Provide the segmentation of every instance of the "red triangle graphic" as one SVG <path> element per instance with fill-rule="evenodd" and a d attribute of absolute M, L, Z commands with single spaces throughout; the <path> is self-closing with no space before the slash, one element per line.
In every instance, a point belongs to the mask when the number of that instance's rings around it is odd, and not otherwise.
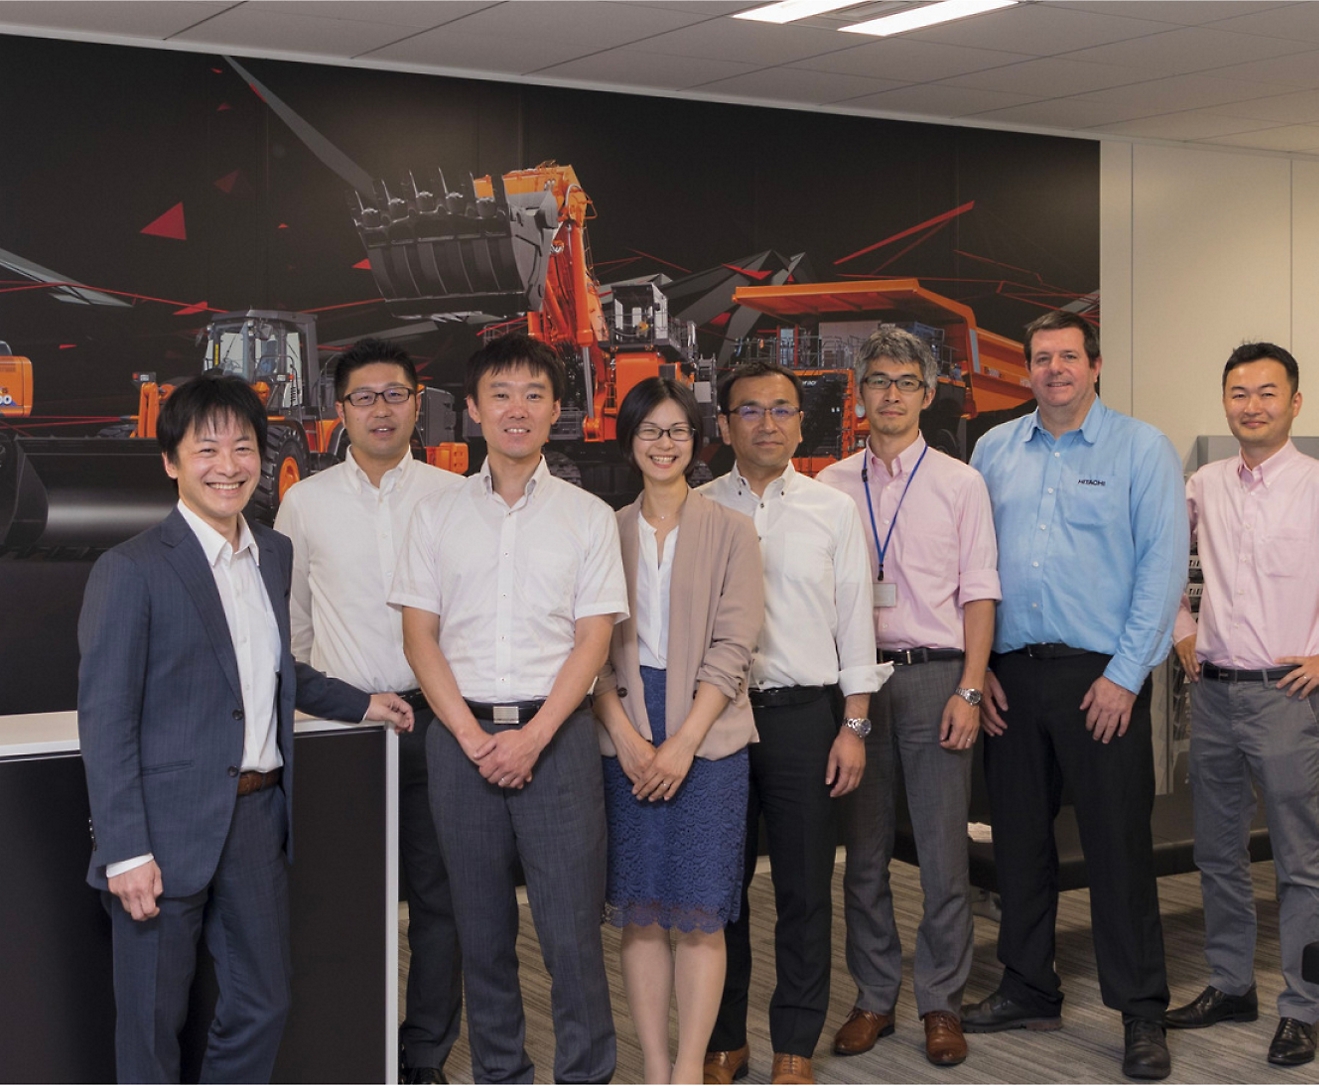
<path fill-rule="evenodd" d="M 226 102 L 222 102 L 217 108 L 217 112 L 229 111 L 233 108 Z"/>
<path fill-rule="evenodd" d="M 288 224 L 282 222 L 278 225 L 277 229 L 281 230 L 285 230 L 289 229 Z"/>
<path fill-rule="evenodd" d="M 143 228 L 140 233 L 148 235 L 157 236 L 178 240 L 187 240 L 183 203 L 180 202 Z"/>
<path fill-rule="evenodd" d="M 235 170 L 230 173 L 215 181 L 213 185 L 226 194 L 231 194 L 240 175 L 241 170 Z"/>
<path fill-rule="evenodd" d="M 369 258 L 364 258 L 364 259 L 356 263 L 352 266 L 354 269 L 369 270 L 371 266 Z"/>
<path fill-rule="evenodd" d="M 62 343 L 58 345 L 58 349 L 63 350 L 76 348 L 77 344 L 75 343 Z"/>
<path fill-rule="evenodd" d="M 193 315 L 199 313 L 205 312 L 209 309 L 207 301 L 203 301 L 175 310 L 173 315 Z"/>

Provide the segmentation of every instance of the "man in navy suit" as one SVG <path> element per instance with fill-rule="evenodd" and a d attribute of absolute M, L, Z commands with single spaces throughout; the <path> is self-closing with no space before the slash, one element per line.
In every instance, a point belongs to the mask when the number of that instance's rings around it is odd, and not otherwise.
<path fill-rule="evenodd" d="M 79 730 L 94 827 L 89 882 L 104 892 L 113 930 L 117 1070 L 121 1082 L 178 1082 L 179 1032 L 184 1023 L 199 938 L 204 935 L 216 965 L 219 993 L 201 1076 L 207 1082 L 265 1082 L 273 1068 L 291 996 L 287 872 L 290 845 L 294 708 L 335 720 L 383 720 L 406 730 L 412 723 L 410 708 L 393 694 L 368 695 L 293 661 L 289 646 L 290 544 L 284 537 L 241 516 L 260 477 L 267 424 L 264 409 L 254 391 L 237 377 L 207 374 L 178 388 L 162 407 L 157 429 L 166 471 L 178 484 L 179 505 L 161 524 L 102 555 L 89 579 L 80 620 Z"/>

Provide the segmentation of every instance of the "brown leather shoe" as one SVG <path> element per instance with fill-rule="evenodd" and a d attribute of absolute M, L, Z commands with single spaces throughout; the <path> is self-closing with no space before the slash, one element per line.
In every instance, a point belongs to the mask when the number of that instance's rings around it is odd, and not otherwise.
<path fill-rule="evenodd" d="M 835 1055 L 848 1056 L 861 1054 L 870 1050 L 880 1038 L 890 1035 L 894 1032 L 894 1013 L 883 1014 L 854 1007 L 845 1022 L 836 1033 L 832 1049 Z"/>
<path fill-rule="evenodd" d="M 926 1052 L 929 1062 L 938 1066 L 953 1066 L 963 1063 L 968 1053 L 960 1018 L 946 1011 L 930 1011 L 923 1018 L 926 1036 Z"/>
<path fill-rule="evenodd" d="M 746 1077 L 749 1067 L 749 1046 L 745 1044 L 739 1048 L 729 1051 L 707 1051 L 703 1069 L 703 1083 L 718 1086 L 730 1086 L 736 1080 Z"/>
<path fill-rule="evenodd" d="M 786 1053 L 774 1053 L 770 1083 L 775 1084 L 815 1084 L 810 1058 Z"/>

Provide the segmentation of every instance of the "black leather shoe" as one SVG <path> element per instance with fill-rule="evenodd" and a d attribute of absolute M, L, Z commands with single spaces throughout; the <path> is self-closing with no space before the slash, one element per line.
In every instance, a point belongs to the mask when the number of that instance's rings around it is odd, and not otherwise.
<path fill-rule="evenodd" d="M 1314 1060 L 1316 1053 L 1316 1027 L 1296 1019 L 1283 1017 L 1280 1022 L 1268 1050 L 1268 1063 L 1284 1066 L 1297 1066 Z"/>
<path fill-rule="evenodd" d="M 1258 1004 L 1256 988 L 1253 984 L 1245 994 L 1237 996 L 1229 995 L 1209 985 L 1191 1002 L 1181 1007 L 1170 1010 L 1165 1014 L 1165 1026 L 1176 1029 L 1196 1029 L 1208 1027 L 1223 1021 L 1252 1022 L 1258 1018 Z"/>
<path fill-rule="evenodd" d="M 428 1067 L 404 1067 L 401 1072 L 400 1082 L 406 1084 L 432 1084 L 436 1083 L 443 1084 L 448 1082 L 442 1068 Z"/>
<path fill-rule="evenodd" d="M 1125 1049 L 1123 1063 L 1123 1074 L 1130 1078 L 1148 1080 L 1160 1080 L 1168 1077 L 1171 1070 L 1171 1062 L 1164 1027 L 1157 1022 L 1145 1019 L 1131 1019 L 1125 1022 Z"/>
<path fill-rule="evenodd" d="M 989 1033 L 1021 1028 L 1033 1031 L 1050 1031 L 1060 1029 L 1063 1023 L 1060 1016 L 1038 1016 L 1000 992 L 995 992 L 978 1004 L 964 1004 L 961 1009 L 961 1022 L 964 1033 Z"/>

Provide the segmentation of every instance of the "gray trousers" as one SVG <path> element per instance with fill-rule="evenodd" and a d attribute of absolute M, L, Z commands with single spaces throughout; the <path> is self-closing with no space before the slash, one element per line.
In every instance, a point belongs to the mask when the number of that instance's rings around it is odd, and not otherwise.
<path fill-rule="evenodd" d="M 847 853 L 844 881 L 847 966 L 858 987 L 856 1006 L 882 1014 L 893 1011 L 902 977 L 902 951 L 894 918 L 889 872 L 895 837 L 895 767 L 903 777 L 919 861 L 924 908 L 915 943 L 914 978 L 917 1012 L 944 1011 L 958 1015 L 972 960 L 974 932 L 969 896 L 967 828 L 973 751 L 952 752 L 939 747 L 939 720 L 964 666 L 959 659 L 896 667 L 893 676 L 871 700 L 872 731 L 867 740 L 867 765 L 859 788 L 843 799 L 844 837 Z"/>
<path fill-rule="evenodd" d="M 1228 994 L 1241 995 L 1253 984 L 1256 919 L 1248 851 L 1249 826 L 1256 810 L 1253 786 L 1263 796 L 1278 886 L 1281 960 L 1285 985 L 1278 999 L 1278 1015 L 1312 1023 L 1319 1019 L 1319 986 L 1301 979 L 1303 946 L 1319 939 L 1319 697 L 1293 698 L 1265 683 L 1225 683 L 1203 679 L 1193 689 L 1190 770 L 1195 822 L 1195 861 L 1201 873 L 1210 984 Z"/>
<path fill-rule="evenodd" d="M 431 804 L 449 877 L 463 963 L 473 1074 L 477 1082 L 533 1082 L 534 1068 L 525 1050 L 525 1026 L 516 950 L 519 921 L 516 893 L 518 865 L 523 869 L 532 914 L 551 984 L 551 1005 L 556 1043 L 554 1082 L 607 1082 L 616 1063 L 615 1035 L 601 939 L 606 863 L 606 836 L 602 773 L 593 715 L 584 709 L 568 717 L 538 760 L 531 783 L 521 790 L 502 789 L 484 780 L 445 726 L 431 726 L 427 738 Z M 483 720 L 482 725 L 493 734 L 499 727 Z"/>

